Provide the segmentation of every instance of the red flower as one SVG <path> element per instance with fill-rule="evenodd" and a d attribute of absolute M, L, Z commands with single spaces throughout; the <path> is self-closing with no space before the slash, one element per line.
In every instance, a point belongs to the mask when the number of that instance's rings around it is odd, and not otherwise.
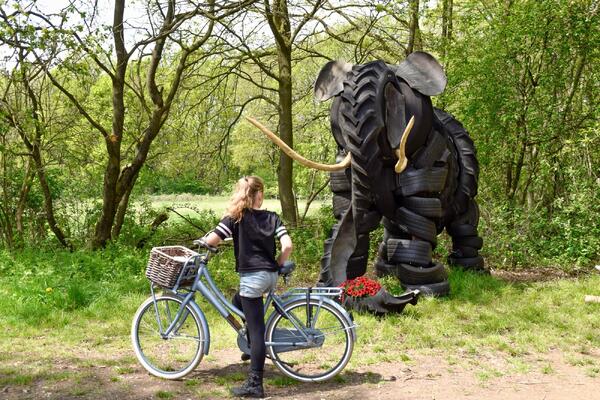
<path fill-rule="evenodd" d="M 360 297 L 373 296 L 381 289 L 381 285 L 377 282 L 368 278 L 362 276 L 354 279 L 348 280 L 342 283 L 340 287 L 344 289 L 342 296 L 342 302 L 345 295 L 360 298 Z"/>

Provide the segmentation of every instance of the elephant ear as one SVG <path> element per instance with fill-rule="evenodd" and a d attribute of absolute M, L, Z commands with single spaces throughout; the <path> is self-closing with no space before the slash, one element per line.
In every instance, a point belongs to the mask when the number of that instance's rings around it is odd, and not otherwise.
<path fill-rule="evenodd" d="M 395 68 L 395 74 L 407 82 L 410 87 L 427 96 L 432 96 L 441 94 L 444 90 L 447 83 L 447 79 L 442 67 L 436 59 L 430 54 L 423 52 L 413 52 L 404 61 Z"/>
<path fill-rule="evenodd" d="M 343 91 L 343 83 L 346 78 L 348 73 L 352 68 L 352 64 L 341 61 L 330 61 L 321 70 L 315 83 L 314 90 L 315 99 L 319 101 L 323 101 L 327 100 Z"/>

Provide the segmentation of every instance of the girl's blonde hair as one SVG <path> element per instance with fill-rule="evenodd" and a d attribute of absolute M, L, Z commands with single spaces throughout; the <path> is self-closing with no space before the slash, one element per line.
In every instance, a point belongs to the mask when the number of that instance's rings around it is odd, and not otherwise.
<path fill-rule="evenodd" d="M 259 192 L 264 192 L 264 184 L 262 178 L 255 176 L 245 176 L 237 181 L 234 192 L 231 198 L 226 215 L 231 217 L 235 222 L 239 222 L 243 215 L 243 211 L 246 209 L 252 209 L 256 198 Z"/>

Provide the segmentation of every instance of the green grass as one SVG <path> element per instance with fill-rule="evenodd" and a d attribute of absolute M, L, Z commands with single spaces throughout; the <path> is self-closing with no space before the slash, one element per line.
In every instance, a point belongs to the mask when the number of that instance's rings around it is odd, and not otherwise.
<path fill-rule="evenodd" d="M 600 346 L 600 304 L 584 304 L 583 297 L 587 294 L 596 294 L 600 285 L 600 273 L 577 278 L 528 283 L 511 283 L 495 277 L 454 269 L 450 271 L 451 296 L 444 298 L 422 298 L 417 306 L 407 306 L 402 314 L 377 317 L 367 314 L 354 313 L 358 329 L 358 339 L 348 370 L 388 362 L 401 362 L 410 366 L 417 362 L 420 356 L 431 354 L 446 359 L 450 368 L 471 365 L 477 367 L 479 380 L 486 381 L 504 373 L 536 371 L 552 375 L 552 367 L 541 356 L 533 366 L 530 354 L 541 354 L 558 349 L 564 353 L 567 362 L 592 377 L 600 375 L 600 365 L 593 355 Z M 149 296 L 148 281 L 143 277 L 149 249 L 139 250 L 120 242 L 98 252 L 82 250 L 71 253 L 54 249 L 26 249 L 16 253 L 0 250 L 0 323 L 4 330 L 0 343 L 0 374 L 0 385 L 28 386 L 39 380 L 47 382 L 69 381 L 83 383 L 87 379 L 85 373 L 67 372 L 52 369 L 57 361 L 84 369 L 108 368 L 112 375 L 108 379 L 123 384 L 139 366 L 131 350 L 129 335 L 131 319 L 140 303 Z M 332 218 L 315 216 L 304 226 L 291 231 L 295 243 L 294 258 L 298 265 L 291 286 L 313 285 L 317 278 L 323 241 Z M 209 321 L 211 332 L 211 351 L 234 348 L 236 337 L 232 329 L 206 302 L 198 300 Z M 232 248 L 227 248 L 212 260 L 209 268 L 218 285 L 230 297 L 239 279 L 233 269 L 234 258 Z M 208 398 L 225 395 L 226 389 L 244 379 L 245 373 L 234 372 L 211 378 L 213 386 L 204 394 L 199 391 L 206 381 L 193 378 L 184 382 L 188 390 L 198 391 L 197 396 Z M 478 364 L 478 357 L 490 353 L 504 357 L 507 365 L 490 367 Z M 293 384 L 281 376 L 269 378 L 268 385 L 287 386 Z M 80 352 L 81 347 L 102 356 L 90 359 Z M 168 227 L 158 241 L 178 231 L 176 227 Z M 202 362 L 208 364 L 218 361 L 212 352 Z M 203 215 L 201 223 L 212 224 L 215 217 Z M 338 384 L 352 378 L 343 374 L 335 378 Z M 163 396 L 173 395 L 169 390 Z"/>
<path fill-rule="evenodd" d="M 171 207 L 176 208 L 179 213 L 186 216 L 190 215 L 194 215 L 199 211 L 212 211 L 219 217 L 225 213 L 229 200 L 228 196 L 197 195 L 189 194 L 179 194 L 177 195 L 154 195 L 149 198 L 151 204 L 154 209 L 163 209 L 167 207 Z M 264 200 L 262 208 L 268 210 L 281 213 L 281 205 L 279 199 L 267 199 Z M 311 203 L 309 210 L 309 215 L 314 214 L 325 203 L 329 201 L 316 200 Z M 306 200 L 299 199 L 298 204 L 299 212 L 303 213 L 306 206 Z"/>

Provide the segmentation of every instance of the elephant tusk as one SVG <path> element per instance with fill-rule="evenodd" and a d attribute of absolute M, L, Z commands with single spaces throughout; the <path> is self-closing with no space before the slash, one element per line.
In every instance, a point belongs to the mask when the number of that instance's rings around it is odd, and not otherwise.
<path fill-rule="evenodd" d="M 395 166 L 395 173 L 401 173 L 407 167 L 408 161 L 405 152 L 405 148 L 408 137 L 414 124 L 414 114 L 410 119 L 402 135 L 401 140 L 399 146 L 395 151 L 397 158 L 398 156 L 398 161 Z"/>
<path fill-rule="evenodd" d="M 305 166 L 311 168 L 324 171 L 338 171 L 346 169 L 351 164 L 351 155 L 349 152 L 346 156 L 339 164 L 324 164 L 315 162 L 307 159 L 298 154 L 292 149 L 276 135 L 255 119 L 251 117 L 245 117 L 248 121 L 260 130 L 285 153 L 290 157 Z"/>

